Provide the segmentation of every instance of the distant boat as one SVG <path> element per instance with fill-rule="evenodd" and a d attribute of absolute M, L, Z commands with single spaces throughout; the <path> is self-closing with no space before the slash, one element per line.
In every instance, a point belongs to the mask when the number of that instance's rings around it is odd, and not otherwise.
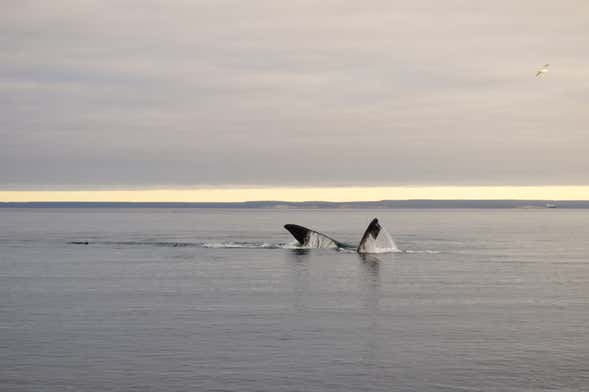
<path fill-rule="evenodd" d="M 557 205 L 552 203 L 546 203 L 545 207 L 548 208 L 557 208 Z"/>

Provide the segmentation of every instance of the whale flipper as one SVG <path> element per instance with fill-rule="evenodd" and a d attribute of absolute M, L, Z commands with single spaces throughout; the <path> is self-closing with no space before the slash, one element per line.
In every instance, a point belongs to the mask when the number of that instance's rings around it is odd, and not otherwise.
<path fill-rule="evenodd" d="M 291 233 L 300 244 L 302 247 L 317 248 L 353 248 L 354 246 L 340 242 L 324 234 L 302 226 L 294 224 L 287 224 L 283 227 Z"/>

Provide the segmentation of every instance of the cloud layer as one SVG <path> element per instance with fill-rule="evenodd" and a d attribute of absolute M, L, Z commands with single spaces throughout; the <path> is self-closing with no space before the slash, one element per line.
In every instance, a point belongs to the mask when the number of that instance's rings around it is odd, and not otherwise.
<path fill-rule="evenodd" d="M 7 1 L 0 16 L 0 188 L 15 189 L 142 186 L 257 185 L 510 185 L 585 184 L 589 165 L 589 110 L 589 45 L 588 3 L 584 1 L 397 1 L 183 1 Z M 551 62 L 551 70 L 542 80 L 534 77 L 537 67 Z"/>

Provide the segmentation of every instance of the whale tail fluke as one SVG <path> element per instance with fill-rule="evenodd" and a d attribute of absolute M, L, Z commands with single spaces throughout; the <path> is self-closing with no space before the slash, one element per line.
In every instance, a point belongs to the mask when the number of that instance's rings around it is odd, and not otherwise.
<path fill-rule="evenodd" d="M 283 227 L 291 233 L 301 246 L 311 248 L 348 248 L 353 246 L 340 242 L 324 234 L 302 226 L 294 224 L 287 224 Z"/>
<path fill-rule="evenodd" d="M 398 252 L 399 250 L 387 231 L 380 224 L 377 218 L 374 218 L 369 224 L 363 235 L 361 240 L 357 248 L 357 253 L 379 253 Z"/>
<path fill-rule="evenodd" d="M 371 253 L 366 251 L 369 243 L 374 242 L 377 238 L 382 228 L 379 223 L 377 218 L 374 218 L 369 224 L 364 233 L 356 250 L 360 253 Z"/>
<path fill-rule="evenodd" d="M 358 246 L 351 245 L 340 242 L 324 234 L 302 226 L 294 224 L 287 224 L 283 227 L 292 234 L 302 247 L 309 248 L 342 248 L 355 249 L 359 253 L 376 253 L 399 252 L 399 250 L 388 232 L 380 224 L 377 218 L 374 218 L 367 227 Z"/>
<path fill-rule="evenodd" d="M 304 244 L 308 235 L 308 233 L 312 230 L 305 228 L 305 227 L 294 224 L 286 224 L 285 223 L 284 228 L 291 233 L 296 240 L 302 245 Z"/>

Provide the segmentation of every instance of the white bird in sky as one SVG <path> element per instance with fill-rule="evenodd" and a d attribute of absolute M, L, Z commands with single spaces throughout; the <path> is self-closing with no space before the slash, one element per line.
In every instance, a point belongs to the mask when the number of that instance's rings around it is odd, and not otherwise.
<path fill-rule="evenodd" d="M 545 73 L 549 72 L 549 68 L 548 70 L 549 64 L 545 64 L 542 68 L 537 71 L 536 76 L 536 77 L 540 77 L 544 75 Z"/>

